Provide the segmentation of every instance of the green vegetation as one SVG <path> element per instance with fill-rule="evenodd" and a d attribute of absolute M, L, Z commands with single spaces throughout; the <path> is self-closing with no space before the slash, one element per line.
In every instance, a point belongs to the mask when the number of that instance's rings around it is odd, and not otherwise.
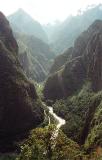
<path fill-rule="evenodd" d="M 32 131 L 32 133 L 28 140 L 27 139 L 25 143 L 24 141 L 24 145 L 21 146 L 21 153 L 17 159 L 15 160 L 26 160 L 24 159 L 31 160 L 60 160 L 60 159 L 64 160 L 68 160 L 68 159 L 72 160 L 76 160 L 82 157 L 83 154 L 80 152 L 78 144 L 67 138 L 65 134 L 60 131 L 58 136 L 55 140 L 53 132 L 54 134 L 55 127 L 51 125 L 52 126 L 50 126 L 43 128 L 38 128 Z"/>
<path fill-rule="evenodd" d="M 97 150 L 92 151 L 91 154 L 87 154 L 83 147 L 81 147 L 75 142 L 70 139 L 60 130 L 57 138 L 54 137 L 55 127 L 54 125 L 50 125 L 44 128 L 40 128 L 34 129 L 31 133 L 31 134 L 27 140 L 21 145 L 21 153 L 17 156 L 16 160 L 69 160 L 67 159 L 74 160 L 101 160 L 102 157 L 101 154 L 97 154 Z"/>
<path fill-rule="evenodd" d="M 43 91 L 44 85 L 45 84 L 41 83 L 34 82 L 36 89 L 37 92 L 41 100 L 45 99 L 44 98 L 43 95 Z"/>
<path fill-rule="evenodd" d="M 71 97 L 66 100 L 62 100 L 56 101 L 56 103 L 52 106 L 54 107 L 54 111 L 60 116 L 66 120 L 66 124 L 62 127 L 63 132 L 70 138 L 76 141 L 80 144 L 83 144 L 84 149 L 89 153 L 93 153 L 92 156 L 98 155 L 96 154 L 98 149 L 96 148 L 101 148 L 102 146 L 102 92 L 94 93 L 86 86 L 84 86 L 82 90 L 76 95 Z M 102 149 L 99 150 L 101 150 L 99 155 L 98 156 L 98 157 L 102 156 Z M 95 155 L 94 153 L 95 151 Z"/>
<path fill-rule="evenodd" d="M 90 104 L 91 99 L 93 95 L 93 94 L 89 88 L 89 84 L 85 85 L 81 91 L 77 95 L 70 97 L 66 100 L 63 99 L 63 100 L 56 101 L 56 102 L 53 106 L 55 112 L 60 116 L 66 120 L 66 124 L 63 126 L 63 130 L 66 135 L 72 139 L 78 142 L 80 141 L 81 135 L 83 129 L 83 125 L 84 126 L 87 114 L 86 113 L 88 112 Z"/>
<path fill-rule="evenodd" d="M 2 155 L 0 156 L 0 160 L 15 160 L 17 156 L 16 155 L 12 155 L 8 154 L 9 155 Z"/>
<path fill-rule="evenodd" d="M 29 130 L 33 129 L 28 138 L 19 144 L 21 151 L 19 155 L 8 154 L 1 155 L 0 160 L 72 160 L 102 160 L 102 90 L 102 80 L 101 73 L 102 73 L 101 53 L 102 47 L 100 38 L 102 34 L 102 21 L 98 20 L 85 32 L 75 41 L 75 47 L 71 48 L 56 60 L 55 65 L 51 72 L 56 72 L 51 76 L 49 77 L 45 86 L 48 86 L 45 91 L 45 98 L 43 95 L 43 84 L 40 84 L 29 81 L 25 74 L 24 74 L 18 59 L 18 46 L 11 33 L 12 33 L 8 22 L 1 13 L 1 23 L 4 19 L 3 27 L 1 24 L 1 32 L 4 28 L 5 33 L 1 33 L 6 41 L 1 39 L 0 44 L 1 57 L 0 62 L 0 90 L 1 88 L 0 97 L 0 121 L 0 129 L 1 145 L 3 140 L 7 146 L 6 137 L 8 142 L 9 147 L 3 149 L 9 152 L 9 148 L 16 142 L 16 135 L 17 137 L 17 145 L 21 139 L 19 138 L 20 134 L 24 138 L 22 134 L 24 132 L 25 137 L 29 134 Z M 16 35 L 18 42 L 22 42 L 20 50 L 19 58 L 27 76 L 31 79 L 35 79 L 39 81 L 43 81 L 47 74 L 54 55 L 47 44 L 32 36 L 23 35 L 22 33 Z M 66 124 L 62 128 L 62 130 L 57 130 L 56 125 L 57 119 L 49 113 L 48 108 L 44 103 L 44 98 L 47 99 L 46 103 L 52 104 L 55 112 L 61 117 L 66 120 Z M 19 15 L 25 16 L 24 20 L 25 22 L 25 18 L 30 19 L 28 30 L 31 25 L 33 20 L 24 11 L 20 10 L 20 15 L 16 13 L 16 20 L 19 20 Z M 14 150 L 20 150 L 14 146 Z M 27 27 L 24 27 L 26 32 Z M 36 25 L 40 27 L 38 23 Z M 60 99 L 65 98 L 67 99 Z"/>
<path fill-rule="evenodd" d="M 42 108 L 40 103 L 38 103 L 38 96 L 36 92 L 35 86 L 31 83 L 25 75 L 19 62 L 18 55 L 18 46 L 16 41 L 14 37 L 13 36 L 12 31 L 8 22 L 5 16 L 0 12 L 0 150 L 1 152 L 15 150 L 11 148 L 16 148 L 15 144 L 14 146 L 15 141 L 27 136 L 29 130 L 35 127 L 36 127 L 42 123 L 44 118 L 44 113 L 43 108 Z"/>
<path fill-rule="evenodd" d="M 93 97 L 98 100 L 99 102 L 100 100 L 100 103 L 96 110 L 91 123 L 89 135 L 88 136 L 85 143 L 85 148 L 88 149 L 86 148 L 91 148 L 99 146 L 102 146 L 102 92 L 100 92 Z"/>

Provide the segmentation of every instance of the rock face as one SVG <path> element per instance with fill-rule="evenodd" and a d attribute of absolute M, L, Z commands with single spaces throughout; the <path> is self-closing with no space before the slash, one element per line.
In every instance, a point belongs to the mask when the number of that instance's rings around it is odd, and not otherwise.
<path fill-rule="evenodd" d="M 50 70 L 50 74 L 51 74 L 59 70 L 61 69 L 59 68 L 63 68 L 62 67 L 67 61 L 71 59 L 72 54 L 73 50 L 73 47 L 72 47 L 67 50 L 62 54 L 56 57 L 54 62 Z"/>
<path fill-rule="evenodd" d="M 43 67 L 36 58 L 32 56 L 29 52 L 27 54 L 27 51 L 25 51 L 19 54 L 20 65 L 21 64 L 23 69 L 27 76 L 29 78 L 36 81 L 36 82 L 40 82 L 44 81 L 48 73 L 48 69 L 47 66 L 45 70 Z M 45 66 L 47 65 L 45 62 Z M 43 61 L 43 58 L 42 59 Z"/>
<path fill-rule="evenodd" d="M 1 11 L 0 14 L 0 40 L 7 46 L 5 47 L 11 51 L 13 51 L 17 53 L 18 51 L 18 46 L 15 39 L 14 38 L 14 37 L 10 28 L 9 23 L 6 19 L 5 21 L 5 17 L 2 13 Z"/>
<path fill-rule="evenodd" d="M 80 90 L 85 81 L 90 81 L 91 83 L 91 87 L 93 90 L 94 91 L 98 91 L 102 89 L 102 21 L 100 20 L 96 20 L 88 29 L 88 30 L 84 32 L 79 36 L 75 42 L 74 46 L 71 51 L 71 55 L 70 59 L 67 60 L 69 61 L 65 61 L 65 63 L 61 70 L 60 71 L 61 64 L 58 71 L 50 76 L 45 84 L 44 93 L 46 99 L 57 99 L 65 97 L 70 96 L 76 92 L 76 91 Z M 55 88 L 55 77 L 58 77 L 56 81 L 56 88 L 58 85 L 58 89 L 59 88 L 58 84 L 60 84 L 60 89 L 61 87 L 60 94 L 57 90 L 53 89 Z M 53 95 L 54 93 L 54 97 Z"/>
<path fill-rule="evenodd" d="M 29 130 L 30 129 L 37 126 L 39 124 L 43 121 L 43 110 L 42 108 L 37 106 L 36 102 L 38 97 L 34 86 L 31 82 L 29 82 L 24 73 L 18 60 L 18 46 L 15 39 L 14 38 L 9 23 L 3 14 L 0 11 L 0 137 L 8 137 L 17 135 Z"/>
<path fill-rule="evenodd" d="M 96 34 L 92 37 L 92 40 L 91 40 L 87 49 L 88 55 L 89 53 L 89 59 L 90 57 L 89 61 L 88 76 L 92 82 L 92 87 L 94 91 L 98 91 L 102 89 L 102 31 L 100 34 L 100 32 Z M 91 46 L 93 47 L 90 47 Z"/>
<path fill-rule="evenodd" d="M 40 82 L 44 81 L 46 77 L 47 77 L 53 61 L 53 59 L 55 56 L 55 55 L 51 48 L 48 44 L 48 42 L 46 34 L 41 25 L 36 21 L 27 13 L 21 9 L 19 9 L 19 10 L 10 16 L 8 18 L 12 27 L 16 41 L 17 41 L 19 48 L 19 53 L 18 51 L 20 61 L 25 73 L 26 73 L 27 77 L 34 80 L 38 82 Z M 27 61 L 27 65 L 26 66 L 25 61 Z"/>
<path fill-rule="evenodd" d="M 18 43 L 19 49 L 19 57 L 21 64 L 23 67 L 24 71 L 25 71 L 27 76 L 32 79 L 38 82 L 40 82 L 44 81 L 49 72 L 54 56 L 55 56 L 53 51 L 51 49 L 48 44 L 47 44 L 41 40 L 33 36 L 26 35 L 21 33 L 15 33 L 15 36 Z"/>

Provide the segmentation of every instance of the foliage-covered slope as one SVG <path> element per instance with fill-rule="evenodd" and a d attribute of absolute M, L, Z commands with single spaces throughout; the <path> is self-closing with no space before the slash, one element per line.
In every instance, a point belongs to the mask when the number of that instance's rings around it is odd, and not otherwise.
<path fill-rule="evenodd" d="M 91 26 L 76 39 L 74 46 L 62 55 L 58 57 L 57 64 L 54 64 L 53 68 L 52 73 L 49 77 L 45 85 L 44 94 L 46 99 L 56 101 L 53 107 L 55 112 L 60 116 L 66 120 L 66 124 L 62 127 L 64 132 L 68 137 L 82 145 L 87 154 L 91 154 L 95 153 L 94 157 L 97 160 L 102 158 L 102 118 L 101 114 L 102 106 L 102 53 L 102 20 L 96 20 Z M 89 159 L 91 159 L 91 155 L 90 157 Z M 62 62 L 61 60 L 62 57 Z"/>
<path fill-rule="evenodd" d="M 59 99 L 65 97 L 70 96 L 81 88 L 85 81 L 89 81 L 91 82 L 91 86 L 93 90 L 94 91 L 98 91 L 102 89 L 102 81 L 101 77 L 102 71 L 102 42 L 101 38 L 102 32 L 102 21 L 100 20 L 96 20 L 88 29 L 88 30 L 84 32 L 79 36 L 75 42 L 74 46 L 71 50 L 71 55 L 69 59 L 68 57 L 68 62 L 66 57 L 65 65 L 58 71 L 49 76 L 49 77 L 45 85 L 44 93 L 46 98 L 49 99 L 54 99 L 52 100 Z M 68 53 L 70 50 L 69 48 Z M 55 70 L 56 72 L 56 67 Z"/>
<path fill-rule="evenodd" d="M 34 127 L 35 127 L 40 124 L 43 120 L 43 110 L 40 105 L 39 108 L 37 104 L 36 104 L 38 97 L 34 86 L 27 78 L 24 74 L 18 59 L 18 47 L 16 41 L 13 36 L 9 23 L 3 14 L 0 11 L 0 137 L 6 138 L 6 140 L 12 139 L 16 136 L 25 132 Z M 1 143 L 3 139 L 1 138 L 0 144 Z"/>
<path fill-rule="evenodd" d="M 91 89 L 90 91 L 90 87 L 89 83 L 85 85 L 81 91 L 77 94 L 65 100 L 60 100 L 56 102 L 53 106 L 54 107 L 54 111 L 60 116 L 62 117 L 66 120 L 66 124 L 62 128 L 64 132 L 67 136 L 73 140 L 78 142 L 81 145 L 83 145 L 84 150 L 89 154 L 93 152 L 95 153 L 96 151 L 97 155 L 97 160 L 98 158 L 98 156 L 102 156 L 102 118 L 101 114 L 102 106 L 102 92 L 97 93 L 93 93 Z"/>
<path fill-rule="evenodd" d="M 65 134 L 64 133 L 60 131 L 58 136 L 55 141 L 54 138 L 53 132 L 55 128 L 54 126 L 48 126 L 44 128 L 40 128 L 33 130 L 33 131 L 28 140 L 24 143 L 22 147 L 22 151 L 18 158 L 18 160 L 24 160 L 28 158 L 30 160 L 37 160 L 35 159 L 44 160 L 58 160 L 63 159 L 61 160 L 66 160 L 71 159 L 69 160 L 74 160 L 82 158 L 81 152 L 78 144 L 71 140 L 67 138 Z"/>

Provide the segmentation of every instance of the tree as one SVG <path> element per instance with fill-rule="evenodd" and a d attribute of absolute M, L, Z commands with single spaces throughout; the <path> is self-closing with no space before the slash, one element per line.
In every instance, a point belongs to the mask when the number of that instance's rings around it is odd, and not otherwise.
<path fill-rule="evenodd" d="M 61 131 L 59 131 L 59 133 L 57 137 L 54 135 L 56 127 L 52 125 L 50 125 L 44 128 L 40 128 L 34 129 L 29 137 L 24 143 L 21 147 L 21 153 L 17 159 L 15 160 L 66 160 L 70 159 L 71 160 L 80 160 L 79 157 L 82 157 L 82 154 L 78 145 L 78 144 L 71 140 L 67 138 L 67 136 Z"/>

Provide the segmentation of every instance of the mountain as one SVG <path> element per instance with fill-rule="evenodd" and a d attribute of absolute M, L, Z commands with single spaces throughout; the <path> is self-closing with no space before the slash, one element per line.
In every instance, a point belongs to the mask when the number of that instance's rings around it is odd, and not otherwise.
<path fill-rule="evenodd" d="M 54 53 L 48 45 L 49 44 L 47 44 L 41 40 L 33 36 L 31 36 L 16 32 L 15 35 L 15 37 L 18 43 L 19 49 L 19 59 L 24 70 L 27 76 L 32 79 L 38 82 L 40 82 L 44 81 L 48 74 L 53 60 L 55 56 Z"/>
<path fill-rule="evenodd" d="M 62 58 L 62 65 L 61 62 L 60 64 L 61 60 L 60 58 L 59 65 L 59 71 L 57 67 L 57 71 L 54 63 L 54 66 L 52 67 L 53 73 L 52 71 L 52 75 L 50 75 L 45 85 L 44 93 L 46 98 L 49 99 L 59 99 L 65 97 L 70 96 L 73 94 L 82 87 L 86 80 L 91 82 L 91 87 L 93 90 L 94 91 L 98 91 L 102 89 L 102 81 L 101 77 L 102 69 L 101 64 L 102 66 L 101 60 L 102 56 L 101 54 L 102 46 L 101 42 L 102 28 L 102 21 L 100 20 L 96 20 L 92 25 L 77 38 L 74 44 L 74 45 L 75 46 L 68 50 L 68 54 L 63 55 Z M 63 65 L 63 57 L 66 55 L 68 55 L 68 58 L 65 58 L 64 61 L 65 62 Z M 70 57 L 69 59 L 69 55 L 71 55 Z M 56 59 L 55 62 L 56 64 Z"/>
<path fill-rule="evenodd" d="M 67 136 L 79 144 L 83 149 L 86 154 L 90 154 L 91 156 L 94 151 L 94 160 L 95 154 L 99 157 L 102 157 L 102 152 L 101 148 L 102 144 L 102 115 L 101 117 L 102 109 L 102 20 L 96 20 L 91 26 L 78 37 L 74 43 L 74 47 L 70 48 L 63 54 L 57 59 L 58 68 L 56 68 L 56 61 L 55 59 L 54 67 L 48 79 L 45 84 L 44 93 L 46 101 L 53 104 L 54 112 L 61 117 L 66 120 L 66 124 L 61 128 Z M 62 57 L 62 63 L 60 62 Z"/>
<path fill-rule="evenodd" d="M 36 92 L 35 87 L 27 78 L 24 73 L 19 62 L 18 57 L 18 46 L 16 41 L 14 37 L 8 21 L 4 15 L 0 12 L 0 149 L 4 149 L 3 146 L 2 141 L 10 141 L 16 137 L 25 133 L 31 129 L 39 125 L 43 120 L 44 116 L 42 107 L 38 103 L 38 97 Z"/>
<path fill-rule="evenodd" d="M 50 74 L 52 74 L 57 71 L 61 69 L 66 62 L 71 59 L 73 50 L 73 47 L 70 47 L 70 48 L 66 50 L 63 54 L 57 56 L 54 61 L 50 69 L 49 75 Z"/>
<path fill-rule="evenodd" d="M 33 35 L 38 38 L 44 41 L 45 42 L 49 41 L 48 40 L 47 36 L 43 29 L 43 28 L 40 24 L 40 23 L 36 21 L 27 13 L 23 10 L 21 9 L 20 9 L 8 17 L 8 19 L 11 25 L 14 32 L 15 32 L 15 30 L 22 33 L 30 35 Z"/>
<path fill-rule="evenodd" d="M 55 55 L 50 46 L 46 43 L 47 39 L 45 41 L 44 37 L 45 34 L 42 26 L 37 22 L 32 19 L 26 12 L 21 9 L 20 8 L 17 12 L 10 16 L 8 18 L 10 22 L 12 29 L 13 27 L 13 32 L 18 44 L 19 48 L 19 59 L 24 71 L 28 77 L 29 78 L 34 80 L 38 82 L 40 82 L 44 81 L 48 74 L 54 58 L 55 56 Z"/>
<path fill-rule="evenodd" d="M 61 23 L 61 22 L 57 20 L 52 24 L 50 23 L 43 25 L 43 28 L 44 30 L 47 35 L 49 42 L 50 43 L 54 40 L 50 38 L 54 37 L 53 36 L 53 33 L 57 32 L 60 27 Z"/>
<path fill-rule="evenodd" d="M 56 54 L 61 54 L 65 50 L 70 47 L 74 44 L 74 40 L 80 35 L 80 33 L 87 29 L 95 20 L 100 19 L 101 21 L 102 17 L 102 5 L 100 4 L 96 6 L 93 6 L 86 8 L 86 10 L 82 12 L 75 16 L 71 16 L 66 19 L 57 29 L 55 32 L 54 30 L 54 32 L 50 38 L 52 43 L 51 45 L 52 45 L 56 52 Z"/>

